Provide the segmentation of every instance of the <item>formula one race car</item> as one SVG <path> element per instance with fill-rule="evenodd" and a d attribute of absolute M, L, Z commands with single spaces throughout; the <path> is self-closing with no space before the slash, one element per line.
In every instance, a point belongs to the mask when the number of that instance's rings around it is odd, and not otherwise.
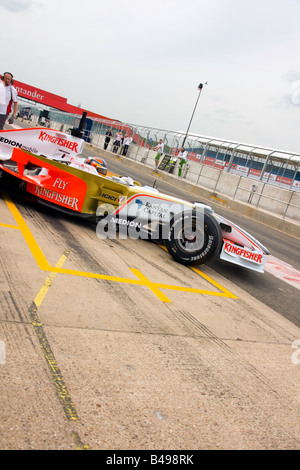
<path fill-rule="evenodd" d="M 203 264 L 216 256 L 231 263 L 245 267 L 258 272 L 263 272 L 268 250 L 252 236 L 228 220 L 217 214 L 206 204 L 181 200 L 161 193 L 155 188 L 144 186 L 127 176 L 107 176 L 106 162 L 98 157 L 87 159 L 80 157 L 84 143 L 82 139 L 50 129 L 36 128 L 4 131 L 0 131 L 0 188 L 33 200 L 66 213 L 97 221 L 96 233 L 99 238 L 129 237 L 155 240 L 164 243 L 168 251 L 175 260 L 185 265 Z"/>

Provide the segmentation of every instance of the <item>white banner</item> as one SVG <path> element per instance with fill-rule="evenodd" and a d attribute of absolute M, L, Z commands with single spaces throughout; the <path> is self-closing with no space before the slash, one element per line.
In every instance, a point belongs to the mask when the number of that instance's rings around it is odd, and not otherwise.
<path fill-rule="evenodd" d="M 82 150 L 83 150 L 84 140 L 55 130 L 43 128 L 30 128 L 28 129 L 4 130 L 0 132 L 0 160 L 6 160 L 10 159 L 14 148 L 19 148 L 34 154 L 45 156 L 51 158 L 57 158 L 64 155 L 69 156 L 75 156 L 81 154 Z"/>

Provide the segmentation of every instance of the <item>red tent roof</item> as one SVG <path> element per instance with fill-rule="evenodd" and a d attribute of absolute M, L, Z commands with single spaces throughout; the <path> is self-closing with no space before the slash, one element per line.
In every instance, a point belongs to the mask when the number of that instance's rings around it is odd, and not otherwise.
<path fill-rule="evenodd" d="M 49 92 L 16 80 L 14 80 L 14 86 L 17 90 L 19 97 L 27 99 L 54 108 L 58 110 L 67 112 L 69 113 L 82 115 L 83 112 L 86 111 L 88 117 L 104 120 L 114 121 L 114 119 L 109 118 L 87 110 L 80 107 L 77 107 L 67 103 L 67 98 L 62 97 Z"/>

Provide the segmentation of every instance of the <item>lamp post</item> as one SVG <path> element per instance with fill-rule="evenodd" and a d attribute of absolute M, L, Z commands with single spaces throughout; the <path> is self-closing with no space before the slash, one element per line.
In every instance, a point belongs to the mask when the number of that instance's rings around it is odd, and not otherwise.
<path fill-rule="evenodd" d="M 201 82 L 198 87 L 199 92 L 198 95 L 194 108 L 189 124 L 183 141 L 182 146 L 184 147 L 185 142 L 188 134 L 191 123 L 192 122 L 195 111 L 200 97 L 202 89 L 204 85 Z M 207 84 L 207 83 L 208 82 L 204 83 Z"/>

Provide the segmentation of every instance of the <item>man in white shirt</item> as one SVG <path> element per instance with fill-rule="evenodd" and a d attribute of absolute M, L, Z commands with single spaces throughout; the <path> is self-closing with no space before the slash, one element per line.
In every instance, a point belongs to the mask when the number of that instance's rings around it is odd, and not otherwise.
<path fill-rule="evenodd" d="M 152 150 L 156 150 L 158 151 L 155 158 L 155 170 L 158 166 L 159 160 L 161 156 L 163 153 L 164 149 L 164 145 L 162 139 L 160 139 L 158 144 L 157 146 L 152 148 Z"/>
<path fill-rule="evenodd" d="M 122 155 L 125 156 L 127 155 L 128 148 L 131 142 L 132 142 L 132 138 L 127 135 L 129 134 L 125 134 L 123 144 L 123 148 Z"/>
<path fill-rule="evenodd" d="M 18 108 L 17 90 L 12 86 L 13 82 L 13 76 L 10 72 L 6 72 L 0 77 L 3 82 L 5 93 L 5 102 L 0 104 L 0 130 L 2 130 L 6 121 L 13 107 L 13 117 L 16 117 Z"/>
<path fill-rule="evenodd" d="M 178 155 L 179 165 L 178 172 L 178 176 L 181 177 L 182 175 L 182 169 L 183 165 L 187 162 L 187 151 L 185 151 L 184 147 L 182 147 Z"/>

